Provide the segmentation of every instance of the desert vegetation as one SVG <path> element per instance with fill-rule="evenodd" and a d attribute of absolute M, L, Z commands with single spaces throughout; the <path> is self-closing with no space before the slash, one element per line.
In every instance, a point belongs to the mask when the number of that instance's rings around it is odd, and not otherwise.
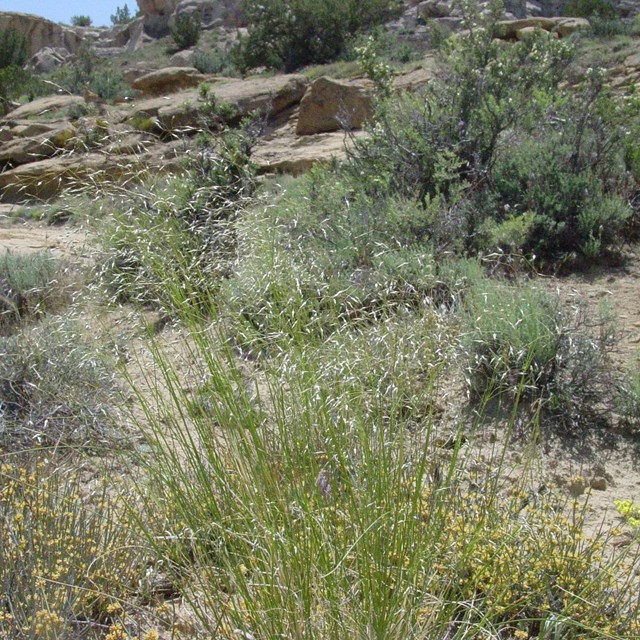
<path fill-rule="evenodd" d="M 238 119 L 201 85 L 201 132 L 180 173 L 102 185 L 31 210 L 52 223 L 89 225 L 95 241 L 90 261 L 74 266 L 47 253 L 0 257 L 0 639 L 353 638 L 620 640 L 640 637 L 639 564 L 640 508 L 634 495 L 610 504 L 617 524 L 594 526 L 587 494 L 607 480 L 605 471 L 567 478 L 543 465 L 552 448 L 572 457 L 614 445 L 636 450 L 640 433 L 640 369 L 636 361 L 619 362 L 614 313 L 598 305 L 568 304 L 553 280 L 629 261 L 638 235 L 640 103 L 633 91 L 614 90 L 598 67 L 575 71 L 582 52 L 606 36 L 590 33 L 559 41 L 540 31 L 516 43 L 497 40 L 502 5 L 482 15 L 465 5 L 465 35 L 438 40 L 438 74 L 421 92 L 398 93 L 391 84 L 395 67 L 415 56 L 394 46 L 377 25 L 395 14 L 395 2 L 326 3 L 326 12 L 303 0 L 284 12 L 284 3 L 247 3 L 247 11 L 263 18 L 235 53 L 236 68 L 257 66 L 259 48 L 271 44 L 265 67 L 289 69 L 341 59 L 367 75 L 375 93 L 374 115 L 361 137 L 346 131 L 347 158 L 315 167 L 302 176 L 260 176 L 251 154 L 267 122 L 262 112 Z M 308 49 L 321 41 L 331 50 Z"/>

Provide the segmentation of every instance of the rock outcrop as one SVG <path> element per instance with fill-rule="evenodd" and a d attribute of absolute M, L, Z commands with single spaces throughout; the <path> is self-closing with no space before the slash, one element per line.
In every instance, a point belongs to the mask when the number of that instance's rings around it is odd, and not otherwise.
<path fill-rule="evenodd" d="M 340 81 L 325 77 L 315 80 L 301 101 L 296 133 L 300 135 L 308 135 L 334 131 L 341 129 L 356 129 L 361 127 L 364 122 L 372 116 L 372 97 L 371 92 L 372 84 L 367 81 Z"/>
<path fill-rule="evenodd" d="M 207 78 L 193 67 L 166 67 L 155 71 L 151 72 L 136 79 L 131 83 L 132 88 L 145 94 L 154 96 L 165 95 L 178 92 L 188 88 L 192 88 L 197 86 Z"/>
<path fill-rule="evenodd" d="M 245 22 L 241 6 L 241 0 L 179 0 L 174 11 L 169 23 L 171 25 L 177 16 L 181 14 L 196 15 L 204 29 L 219 27 L 238 27 L 245 26 Z"/>
<path fill-rule="evenodd" d="M 43 48 L 48 47 L 56 49 L 63 48 L 72 53 L 76 53 L 82 42 L 82 37 L 74 30 L 41 17 L 29 14 L 12 12 L 0 12 L 0 30 L 14 29 L 27 39 L 30 57 L 34 55 Z"/>
<path fill-rule="evenodd" d="M 160 37 L 166 35 L 169 31 L 169 20 L 176 6 L 176 0 L 137 0 L 138 6 L 143 14 L 144 31 L 152 37 Z"/>

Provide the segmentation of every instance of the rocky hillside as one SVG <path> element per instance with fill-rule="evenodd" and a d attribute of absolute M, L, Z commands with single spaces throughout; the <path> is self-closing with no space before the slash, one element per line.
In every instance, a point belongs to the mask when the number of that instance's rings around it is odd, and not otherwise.
<path fill-rule="evenodd" d="M 252 76 L 246 79 L 223 77 L 219 74 L 201 73 L 191 64 L 206 49 L 205 38 L 213 50 L 227 49 L 245 28 L 239 0 L 182 0 L 138 0 L 142 15 L 126 24 L 103 29 L 61 26 L 39 17 L 15 13 L 0 13 L 0 29 L 15 29 L 27 38 L 33 70 L 43 74 L 75 68 L 90 45 L 92 65 L 105 64 L 125 81 L 127 100 L 107 101 L 88 89 L 81 95 L 58 94 L 35 99 L 12 109 L 0 122 L 0 198 L 4 203 L 53 198 L 69 185 L 116 179 L 133 171 L 179 171 L 197 133 L 204 128 L 215 131 L 222 124 L 234 125 L 249 114 L 260 114 L 262 134 L 252 154 L 262 173 L 285 172 L 296 174 L 309 168 L 312 164 L 345 153 L 345 129 L 357 132 L 372 114 L 373 85 L 355 65 L 343 80 L 306 74 Z M 433 54 L 426 52 L 436 24 L 456 31 L 463 19 L 453 3 L 437 0 L 409 1 L 402 16 L 387 27 L 400 43 L 416 52 L 396 70 L 393 86 L 399 91 L 414 91 L 427 84 L 437 70 Z M 542 17 L 559 10 L 558 2 L 523 3 L 515 0 L 507 3 L 502 35 L 507 40 L 521 39 L 537 29 L 544 29 L 553 37 L 565 37 L 590 25 L 584 18 Z M 158 36 L 166 34 L 181 13 L 196 15 L 206 33 L 199 46 L 168 57 Z M 610 72 L 616 87 L 635 82 L 640 76 L 640 61 L 633 51 Z M 161 51 L 155 59 L 146 54 L 152 51 Z M 523 13 L 529 14 L 527 18 L 513 19 Z"/>

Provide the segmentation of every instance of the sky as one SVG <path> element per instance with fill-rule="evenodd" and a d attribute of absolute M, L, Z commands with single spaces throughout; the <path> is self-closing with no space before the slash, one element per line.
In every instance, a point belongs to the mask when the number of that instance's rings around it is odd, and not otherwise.
<path fill-rule="evenodd" d="M 134 16 L 138 9 L 137 0 L 0 0 L 0 11 L 8 11 L 30 13 L 47 18 L 56 22 L 70 23 L 72 16 L 81 15 L 90 15 L 94 26 L 111 26 L 110 16 L 115 13 L 116 8 L 128 4 L 130 13 Z"/>

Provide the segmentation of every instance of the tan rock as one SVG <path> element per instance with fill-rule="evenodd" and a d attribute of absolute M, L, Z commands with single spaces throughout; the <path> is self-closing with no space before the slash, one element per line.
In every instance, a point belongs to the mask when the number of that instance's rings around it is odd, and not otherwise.
<path fill-rule="evenodd" d="M 176 0 L 137 0 L 138 8 L 146 15 L 168 15 L 172 13 L 175 8 Z"/>
<path fill-rule="evenodd" d="M 32 137 L 48 133 L 55 130 L 60 127 L 56 124 L 50 123 L 42 123 L 25 120 L 26 121 L 18 121 L 12 126 L 11 131 L 14 137 Z"/>
<path fill-rule="evenodd" d="M 0 30 L 14 29 L 27 39 L 30 57 L 45 47 L 58 48 L 63 48 L 73 53 L 77 52 L 82 42 L 82 37 L 72 29 L 35 15 L 13 12 L 0 12 Z"/>
<path fill-rule="evenodd" d="M 148 73 L 134 80 L 131 84 L 132 88 L 145 94 L 150 95 L 165 95 L 175 93 L 185 89 L 196 87 L 207 78 L 193 67 L 167 67 L 162 69 Z"/>
<path fill-rule="evenodd" d="M 549 38 L 559 38 L 559 34 L 556 32 L 552 32 L 543 30 L 539 27 L 524 27 L 524 28 L 517 30 L 515 35 L 517 40 L 521 41 L 525 40 L 530 37 L 539 32 L 543 33 Z"/>
<path fill-rule="evenodd" d="M 55 95 L 34 100 L 15 109 L 8 114 L 13 119 L 25 119 L 35 117 L 40 117 L 54 114 L 59 111 L 63 111 L 71 107 L 85 104 L 83 96 L 63 95 Z"/>
<path fill-rule="evenodd" d="M 414 91 L 426 85 L 434 78 L 435 74 L 434 69 L 422 66 L 407 73 L 396 76 L 393 79 L 393 88 L 397 90 Z"/>
<path fill-rule="evenodd" d="M 417 15 L 425 19 L 438 18 L 442 18 L 450 16 L 452 12 L 452 8 L 450 4 L 441 0 L 425 0 L 417 4 Z"/>
<path fill-rule="evenodd" d="M 590 487 L 595 490 L 602 491 L 606 491 L 608 487 L 607 478 L 600 476 L 598 476 L 591 479 L 590 483 Z"/>
<path fill-rule="evenodd" d="M 254 111 L 268 112 L 271 117 L 300 102 L 306 92 L 309 82 L 305 76 L 298 74 L 288 74 L 267 78 L 261 78 L 246 80 L 229 80 L 211 85 L 211 92 L 219 102 L 228 103 L 236 109 L 239 117 L 243 117 Z"/>
<path fill-rule="evenodd" d="M 371 82 L 353 82 L 340 81 L 325 77 L 321 77 L 314 82 L 301 101 L 298 122 L 296 130 L 297 135 L 308 135 L 326 132 L 336 131 L 344 127 L 352 129 L 360 128 L 364 122 L 372 116 Z"/>
<path fill-rule="evenodd" d="M 174 21 L 176 16 L 182 14 L 196 15 L 204 28 L 208 28 L 224 26 L 234 28 L 244 25 L 245 21 L 242 9 L 242 0 L 179 0 L 175 7 L 175 11 L 169 22 L 170 26 Z"/>
<path fill-rule="evenodd" d="M 40 200 L 48 200 L 58 196 L 63 190 L 76 189 L 99 188 L 103 185 L 125 180 L 129 183 L 136 178 L 142 179 L 151 173 L 180 170 L 181 164 L 182 142 L 174 144 L 159 145 L 141 154 L 115 156 L 99 153 L 80 153 L 56 157 L 25 164 L 0 174 L 0 201 L 7 203 L 22 202 L 35 199 Z"/>
<path fill-rule="evenodd" d="M 498 25 L 501 37 L 509 39 L 517 37 L 517 32 L 523 29 L 530 28 L 539 28 L 547 31 L 551 31 L 558 24 L 555 18 L 534 17 L 521 19 L 500 21 Z"/>
<path fill-rule="evenodd" d="M 624 66 L 627 67 L 640 67 L 640 52 L 636 53 L 629 56 L 624 60 Z"/>
<path fill-rule="evenodd" d="M 300 101 L 308 85 L 308 80 L 302 75 L 293 74 L 249 80 L 232 80 L 218 81 L 210 87 L 210 92 L 219 103 L 226 103 L 232 107 L 236 115 L 235 119 L 240 119 L 255 111 L 266 113 L 273 117 Z M 122 119 L 131 123 L 150 118 L 155 119 L 160 129 L 166 132 L 185 133 L 194 132 L 202 128 L 202 117 L 200 111 L 202 102 L 198 91 L 190 90 L 166 96 L 137 101 Z"/>
<path fill-rule="evenodd" d="M 56 128 L 43 135 L 28 138 L 22 137 L 17 137 L 3 144 L 0 150 L 0 166 L 13 166 L 25 164 L 40 160 L 54 155 L 60 148 L 64 147 L 64 142 L 74 137 L 76 132 L 72 126 L 67 124 L 66 126 Z"/>
<path fill-rule="evenodd" d="M 342 131 L 315 135 L 303 136 L 289 135 L 277 136 L 272 139 L 259 141 L 252 155 L 252 160 L 258 165 L 260 173 L 285 173 L 293 175 L 297 175 L 308 170 L 317 163 L 326 163 L 336 158 L 340 159 L 345 156 L 348 139 Z"/>
<path fill-rule="evenodd" d="M 557 33 L 562 37 L 566 37 L 579 30 L 588 29 L 590 25 L 589 21 L 585 18 L 562 18 L 557 21 L 556 27 L 552 30 Z"/>

